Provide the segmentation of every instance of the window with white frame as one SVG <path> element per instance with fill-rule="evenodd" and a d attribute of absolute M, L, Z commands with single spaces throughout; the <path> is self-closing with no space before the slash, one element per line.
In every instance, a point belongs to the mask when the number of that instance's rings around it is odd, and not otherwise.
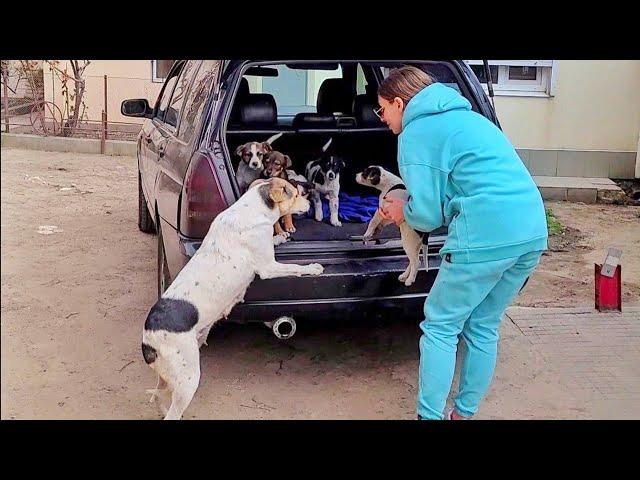
<path fill-rule="evenodd" d="M 158 83 L 163 83 L 168 75 L 169 72 L 175 60 L 152 60 L 152 81 Z"/>
<path fill-rule="evenodd" d="M 489 60 L 489 69 L 494 92 L 497 95 L 528 96 L 537 96 L 544 97 L 553 96 L 555 60 Z M 487 90 L 487 78 L 484 65 L 482 60 L 465 60 L 482 84 L 484 89 Z"/>

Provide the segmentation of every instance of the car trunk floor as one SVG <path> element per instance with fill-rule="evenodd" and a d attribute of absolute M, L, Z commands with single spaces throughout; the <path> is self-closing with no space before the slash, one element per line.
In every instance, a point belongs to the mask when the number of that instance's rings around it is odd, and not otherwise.
<path fill-rule="evenodd" d="M 294 216 L 294 224 L 297 230 L 291 236 L 291 241 L 326 241 L 349 240 L 351 236 L 362 236 L 366 230 L 368 223 L 355 223 L 343 222 L 341 227 L 332 226 L 328 221 L 318 222 L 311 218 L 298 217 Z M 399 229 L 394 225 L 388 225 L 378 234 L 374 237 L 381 239 L 389 239 L 400 238 Z"/>

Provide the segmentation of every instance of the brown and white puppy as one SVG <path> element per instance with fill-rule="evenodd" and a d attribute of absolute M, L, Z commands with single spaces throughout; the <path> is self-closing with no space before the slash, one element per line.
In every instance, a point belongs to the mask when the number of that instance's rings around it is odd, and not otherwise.
<path fill-rule="evenodd" d="M 290 157 L 276 150 L 272 150 L 266 154 L 263 160 L 264 167 L 262 176 L 266 178 L 280 178 L 284 180 L 289 180 L 287 169 L 292 168 L 292 162 Z M 296 229 L 293 223 L 293 219 L 291 215 L 286 215 L 281 218 L 284 223 L 284 230 L 282 227 L 279 220 L 275 223 L 274 228 L 275 235 L 287 237 L 287 234 L 294 233 Z"/>
<path fill-rule="evenodd" d="M 306 212 L 310 207 L 309 201 L 298 194 L 298 189 L 281 178 L 254 181 L 243 196 L 216 217 L 197 252 L 180 272 L 162 296 L 151 309 L 145 322 L 142 334 L 142 351 L 145 362 L 157 373 L 157 387 L 149 391 L 153 403 L 157 397 L 165 419 L 180 419 L 191 401 L 198 387 L 200 378 L 200 364 L 199 349 L 205 342 L 212 326 L 228 315 L 237 303 L 242 302 L 247 289 L 257 274 L 262 279 L 308 275 L 320 275 L 324 268 L 318 264 L 303 265 L 278 263 L 275 259 L 274 246 L 272 238 L 273 224 L 283 215 Z"/>
<path fill-rule="evenodd" d="M 396 195 L 406 200 L 407 196 L 406 188 L 401 178 L 379 166 L 369 166 L 356 175 L 356 182 L 362 185 L 369 186 L 380 190 L 379 203 L 382 204 L 383 198 L 388 195 Z M 397 279 L 409 286 L 414 283 L 420 266 L 420 251 L 423 245 L 423 234 L 412 229 L 405 221 L 399 226 L 403 248 L 409 260 L 408 268 Z M 378 209 L 370 221 L 362 240 L 367 241 L 380 232 L 385 226 L 394 223 L 390 220 L 383 219 Z"/>
<path fill-rule="evenodd" d="M 237 147 L 235 154 L 241 158 L 236 173 L 236 177 L 240 192 L 240 194 L 244 194 L 251 183 L 260 177 L 264 168 L 264 159 L 267 154 L 273 150 L 272 143 L 284 134 L 282 132 L 271 137 L 264 142 L 259 142 L 255 141 L 246 143 Z"/>

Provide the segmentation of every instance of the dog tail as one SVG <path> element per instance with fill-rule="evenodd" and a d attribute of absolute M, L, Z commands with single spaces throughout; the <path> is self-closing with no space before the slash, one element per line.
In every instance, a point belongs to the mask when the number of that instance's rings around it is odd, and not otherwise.
<path fill-rule="evenodd" d="M 144 343 L 141 344 L 142 352 L 143 356 L 146 363 L 149 364 L 154 363 L 157 358 L 157 353 L 156 349 L 149 345 Z"/>
<path fill-rule="evenodd" d="M 284 133 L 285 132 L 281 132 L 272 136 L 266 140 L 266 143 L 270 145 L 276 140 L 281 137 Z"/>

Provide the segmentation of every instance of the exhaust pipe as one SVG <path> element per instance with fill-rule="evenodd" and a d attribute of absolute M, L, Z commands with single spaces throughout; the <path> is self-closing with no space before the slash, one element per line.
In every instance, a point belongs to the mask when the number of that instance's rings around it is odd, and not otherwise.
<path fill-rule="evenodd" d="M 295 320 L 291 317 L 283 316 L 274 321 L 270 322 L 263 322 L 267 327 L 271 329 L 274 334 L 278 339 L 285 340 L 292 338 L 296 332 L 296 324 Z"/>

